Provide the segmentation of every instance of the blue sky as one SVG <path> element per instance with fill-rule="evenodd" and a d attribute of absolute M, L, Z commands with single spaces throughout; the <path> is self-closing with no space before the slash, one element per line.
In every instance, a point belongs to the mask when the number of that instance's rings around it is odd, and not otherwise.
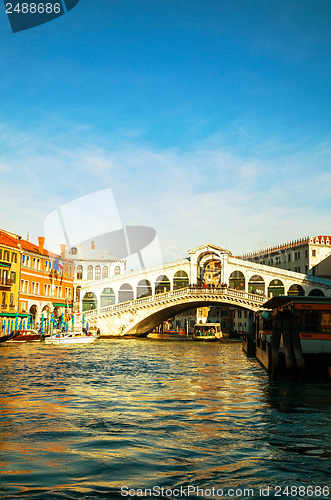
<path fill-rule="evenodd" d="M 331 5 L 329 1 L 255 0 L 80 0 L 79 4 L 67 14 L 45 25 L 15 34 L 11 32 L 4 8 L 0 4 L 0 164 L 1 194 L 0 227 L 34 238 L 43 233 L 44 220 L 54 209 L 79 197 L 108 187 L 112 189 L 123 224 L 152 226 L 157 232 L 165 259 L 186 255 L 186 250 L 210 241 L 238 254 L 311 234 L 330 234 L 331 150 L 330 114 L 331 48 Z"/>

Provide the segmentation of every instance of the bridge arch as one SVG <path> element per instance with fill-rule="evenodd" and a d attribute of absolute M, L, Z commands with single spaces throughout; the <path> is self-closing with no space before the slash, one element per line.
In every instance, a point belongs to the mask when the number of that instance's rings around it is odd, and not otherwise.
<path fill-rule="evenodd" d="M 129 301 L 134 299 L 134 294 L 132 286 L 128 283 L 125 283 L 121 285 L 118 292 L 118 303 Z"/>
<path fill-rule="evenodd" d="M 250 293 L 254 293 L 262 295 L 265 295 L 265 282 L 262 276 L 255 274 L 249 279 L 248 284 L 248 292 Z"/>
<path fill-rule="evenodd" d="M 82 310 L 83 312 L 95 309 L 97 308 L 97 298 L 95 293 L 93 292 L 86 292 L 82 300 Z"/>
<path fill-rule="evenodd" d="M 143 279 L 144 280 L 140 280 L 137 286 L 136 291 L 136 298 L 141 298 L 152 295 L 152 290 L 151 285 L 149 280 Z"/>
<path fill-rule="evenodd" d="M 274 280 L 271 280 L 268 286 L 267 293 L 268 297 L 278 296 L 283 295 L 285 295 L 285 288 L 284 284 L 281 280 L 277 279 L 272 279 Z"/>
<path fill-rule="evenodd" d="M 324 292 L 322 290 L 315 288 L 311 290 L 310 290 L 308 295 L 311 296 L 325 296 Z"/>
<path fill-rule="evenodd" d="M 102 292 L 100 296 L 100 307 L 104 307 L 110 305 L 115 304 L 116 300 L 116 297 L 113 288 L 107 287 L 105 287 Z"/>
<path fill-rule="evenodd" d="M 183 270 L 180 270 L 176 272 L 173 278 L 173 288 L 174 290 L 187 287 L 189 283 L 189 278 L 187 272 Z"/>
<path fill-rule="evenodd" d="M 165 275 L 162 275 L 158 276 L 155 282 L 155 294 L 158 294 L 167 292 L 171 290 L 171 284 L 169 278 Z"/>
<path fill-rule="evenodd" d="M 291 296 L 304 296 L 305 294 L 305 292 L 302 286 L 298 284 L 294 284 L 289 287 L 288 292 L 287 294 Z"/>
<path fill-rule="evenodd" d="M 211 301 L 200 301 L 202 300 L 195 301 L 190 300 L 186 303 L 172 305 L 174 304 L 169 304 L 160 308 L 156 311 L 151 312 L 131 326 L 125 331 L 125 335 L 131 335 L 146 336 L 155 328 L 160 324 L 177 315 L 189 309 L 197 309 L 201 307 L 222 305 L 229 304 L 227 301 L 221 300 L 219 302 Z M 256 310 L 256 308 L 252 308 L 248 305 L 244 306 L 241 304 L 237 306 L 242 310 L 247 310 L 248 312 Z M 248 314 L 249 321 L 253 322 L 253 314 Z"/>
<path fill-rule="evenodd" d="M 245 278 L 244 274 L 241 271 L 237 270 L 231 273 L 229 277 L 229 288 L 236 290 L 245 290 Z"/>

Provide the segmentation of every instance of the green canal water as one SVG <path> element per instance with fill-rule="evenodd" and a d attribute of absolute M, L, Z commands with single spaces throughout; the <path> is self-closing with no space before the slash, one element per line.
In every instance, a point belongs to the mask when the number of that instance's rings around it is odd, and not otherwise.
<path fill-rule="evenodd" d="M 102 340 L 87 346 L 49 346 L 42 344 L 2 344 L 0 348 L 1 395 L 0 416 L 0 498 L 57 499 L 180 498 L 238 498 L 328 498 L 331 464 L 330 433 L 331 426 L 330 411 L 331 383 L 326 380 L 311 380 L 305 383 L 283 381 L 271 382 L 262 368 L 244 355 L 239 345 L 139 340 Z"/>

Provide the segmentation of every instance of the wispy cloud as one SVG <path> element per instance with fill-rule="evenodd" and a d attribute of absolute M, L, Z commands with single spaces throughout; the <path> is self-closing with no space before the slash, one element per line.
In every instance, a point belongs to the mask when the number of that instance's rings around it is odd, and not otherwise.
<path fill-rule="evenodd" d="M 331 141 L 327 137 L 319 144 L 309 144 L 305 141 L 289 145 L 286 140 L 272 139 L 263 143 L 256 137 L 247 137 L 251 149 L 236 153 L 234 145 L 225 144 L 211 137 L 188 152 L 178 149 L 159 149 L 143 143 L 139 134 L 129 142 L 127 134 L 124 141 L 113 141 L 104 137 L 91 136 L 84 127 L 68 137 L 65 132 L 48 138 L 18 132 L 2 125 L 0 129 L 0 146 L 3 153 L 0 163 L 2 195 L 1 199 L 0 226 L 24 234 L 30 232 L 35 235 L 42 233 L 44 218 L 55 208 L 80 196 L 108 187 L 112 189 L 123 224 L 150 226 L 157 230 L 166 261 L 175 254 L 179 257 L 188 249 L 204 242 L 213 242 L 238 253 L 256 249 L 259 241 L 274 244 L 308 234 L 329 232 L 330 213 L 329 198 L 331 179 L 329 164 Z"/>

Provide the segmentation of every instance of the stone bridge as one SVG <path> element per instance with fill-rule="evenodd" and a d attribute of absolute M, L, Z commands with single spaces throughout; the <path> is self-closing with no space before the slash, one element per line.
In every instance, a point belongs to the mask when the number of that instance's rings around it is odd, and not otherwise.
<path fill-rule="evenodd" d="M 252 311 L 257 311 L 262 306 L 266 299 L 264 296 L 244 292 L 227 288 L 202 288 L 189 287 L 181 289 L 105 307 L 89 311 L 84 313 L 85 321 L 100 328 L 101 331 L 109 335 L 115 335 L 127 336 L 131 335 L 140 336 L 145 336 L 150 332 L 158 325 L 169 318 L 189 308 L 195 308 L 203 306 L 213 305 L 220 303 L 242 307 Z"/>
<path fill-rule="evenodd" d="M 76 296 L 80 299 L 79 310 L 105 331 L 115 335 L 137 334 L 140 327 L 142 333 L 152 329 L 163 321 L 185 310 L 217 302 L 226 303 L 253 310 L 262 304 L 269 297 L 277 295 L 308 295 L 331 296 L 331 280 L 324 279 L 255 263 L 232 256 L 230 251 L 208 243 L 189 251 L 187 258 L 134 272 L 124 274 L 107 279 L 83 282 L 76 281 Z M 202 284 L 207 282 L 212 286 L 203 291 Z M 226 284 L 227 287 L 220 288 L 220 284 Z M 191 287 L 198 284 L 197 288 Z"/>

